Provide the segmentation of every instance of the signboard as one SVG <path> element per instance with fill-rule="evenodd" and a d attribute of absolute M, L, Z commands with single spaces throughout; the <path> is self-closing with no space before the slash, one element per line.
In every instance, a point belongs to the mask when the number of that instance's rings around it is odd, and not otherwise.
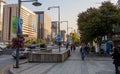
<path fill-rule="evenodd" d="M 56 39 L 59 43 L 62 39 L 61 35 L 57 35 Z"/>

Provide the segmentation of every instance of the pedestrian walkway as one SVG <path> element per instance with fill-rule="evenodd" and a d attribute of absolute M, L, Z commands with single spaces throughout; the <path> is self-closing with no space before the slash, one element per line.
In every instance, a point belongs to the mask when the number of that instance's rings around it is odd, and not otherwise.
<path fill-rule="evenodd" d="M 116 73 L 114 71 L 114 65 L 112 63 L 112 59 L 109 57 L 102 57 L 92 56 L 92 57 L 88 55 L 88 57 L 86 57 L 85 61 L 82 61 L 81 58 L 79 50 L 79 48 L 77 48 L 75 52 L 71 52 L 71 54 L 70 58 L 65 61 L 66 62 L 58 63 L 28 63 L 20 65 L 20 67 L 21 68 L 17 69 L 11 67 L 10 69 L 13 73 L 14 71 L 14 74 L 112 74 Z"/>

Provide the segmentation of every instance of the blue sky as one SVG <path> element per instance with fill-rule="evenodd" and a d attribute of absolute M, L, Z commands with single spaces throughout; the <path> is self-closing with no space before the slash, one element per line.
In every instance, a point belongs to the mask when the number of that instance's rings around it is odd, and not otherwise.
<path fill-rule="evenodd" d="M 72 30 L 77 28 L 77 15 L 82 12 L 86 10 L 88 10 L 86 9 L 92 7 L 96 7 L 96 8 L 100 6 L 101 4 L 101 2 L 106 1 L 110 1 L 115 4 L 116 4 L 118 0 L 40 0 L 38 1 L 42 3 L 42 6 L 36 7 L 32 6 L 32 3 L 23 3 L 21 4 L 33 11 L 45 11 L 51 16 L 52 20 L 53 21 L 57 21 L 58 19 L 58 11 L 57 7 L 55 10 L 55 8 L 50 10 L 47 10 L 48 7 L 55 6 L 60 6 L 60 13 L 61 21 L 68 21 L 69 25 L 69 27 L 73 28 L 74 29 L 69 29 L 69 32 L 73 31 Z M 18 0 L 5 0 L 7 3 L 12 4 L 17 3 Z M 61 29 L 65 29 L 66 31 L 67 27 L 67 23 L 63 22 L 65 23 L 61 23 Z M 21 0 L 23 1 L 25 0 Z"/>

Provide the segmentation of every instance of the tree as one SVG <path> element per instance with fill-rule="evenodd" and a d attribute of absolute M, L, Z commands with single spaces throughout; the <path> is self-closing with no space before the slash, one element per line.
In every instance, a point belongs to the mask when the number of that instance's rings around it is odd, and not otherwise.
<path fill-rule="evenodd" d="M 100 13 L 99 13 L 98 9 L 93 8 L 89 8 L 89 9 L 86 10 L 88 11 L 80 13 L 78 17 L 79 17 L 78 20 L 78 27 L 80 31 L 81 36 L 80 40 L 81 38 L 81 42 L 86 43 L 91 42 L 89 41 L 93 41 L 93 40 L 96 36 L 95 32 L 96 34 L 97 32 L 97 28 L 96 30 L 97 26 L 96 24 L 101 20 L 98 18 Z"/>
<path fill-rule="evenodd" d="M 72 33 L 72 39 L 74 43 L 79 43 L 79 39 L 77 34 L 74 30 L 74 33 Z"/>
<path fill-rule="evenodd" d="M 12 48 L 24 48 L 25 47 L 24 43 L 24 39 L 25 40 L 23 36 L 20 35 L 18 36 L 17 37 L 12 39 Z"/>
<path fill-rule="evenodd" d="M 116 6 L 109 2 L 104 2 L 101 4 L 103 5 L 98 8 L 90 8 L 86 10 L 88 11 L 83 12 L 78 15 L 78 22 L 77 20 L 78 24 L 78 27 L 80 31 L 81 37 L 81 41 L 87 43 L 91 41 L 96 40 L 98 44 L 100 49 L 102 38 L 104 36 L 112 33 L 113 26 L 119 24 L 120 22 L 118 21 L 120 18 L 120 17 L 117 16 L 120 14 L 120 9 Z"/>

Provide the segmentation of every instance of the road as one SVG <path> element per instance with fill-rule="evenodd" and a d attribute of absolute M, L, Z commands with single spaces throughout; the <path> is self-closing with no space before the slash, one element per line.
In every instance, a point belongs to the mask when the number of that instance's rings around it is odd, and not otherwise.
<path fill-rule="evenodd" d="M 3 69 L 6 70 L 5 74 L 9 74 L 8 68 L 10 68 L 8 67 L 16 63 L 16 60 L 14 59 L 13 58 L 11 55 L 1 55 L 0 58 L 0 73 Z M 27 60 L 25 59 L 20 59 L 19 63 L 20 62 L 23 62 Z"/>

